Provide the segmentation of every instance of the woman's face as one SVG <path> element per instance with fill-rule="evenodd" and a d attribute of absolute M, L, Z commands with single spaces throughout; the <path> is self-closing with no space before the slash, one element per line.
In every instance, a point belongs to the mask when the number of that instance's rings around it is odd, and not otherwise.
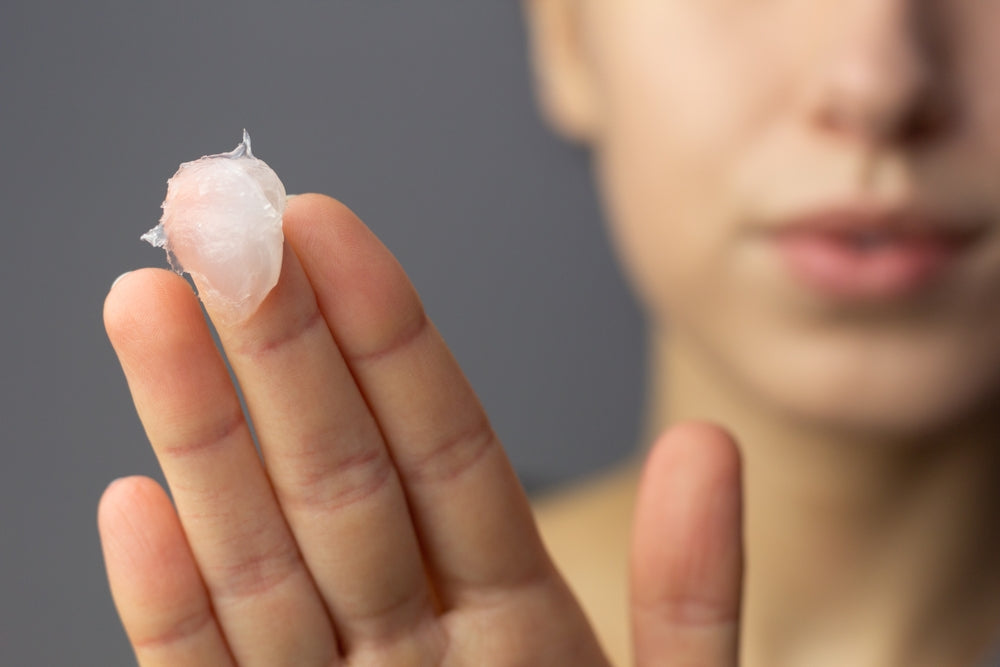
<path fill-rule="evenodd" d="M 1000 386 L 1000 2 L 987 0 L 579 0 L 582 51 L 592 89 L 586 127 L 617 250 L 653 324 L 708 354 L 733 382 L 780 409 L 833 426 L 883 434 L 912 435 L 953 423 L 983 405 Z"/>

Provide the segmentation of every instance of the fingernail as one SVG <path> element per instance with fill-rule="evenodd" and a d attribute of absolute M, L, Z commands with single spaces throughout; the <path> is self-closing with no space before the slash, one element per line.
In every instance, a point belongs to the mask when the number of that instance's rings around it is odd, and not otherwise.
<path fill-rule="evenodd" d="M 286 194 L 286 203 L 290 201 L 294 198 L 300 196 L 297 194 Z"/>
<path fill-rule="evenodd" d="M 112 289 L 124 278 L 132 272 L 133 271 L 127 271 L 116 278 L 113 282 L 111 286 Z"/>

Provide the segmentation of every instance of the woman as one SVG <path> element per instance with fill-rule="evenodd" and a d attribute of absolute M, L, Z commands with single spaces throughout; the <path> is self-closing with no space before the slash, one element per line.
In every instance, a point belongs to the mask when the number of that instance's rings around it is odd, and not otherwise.
<path fill-rule="evenodd" d="M 590 665 L 633 658 L 642 665 L 976 665 L 986 659 L 1000 628 L 1000 532 L 995 528 L 1000 476 L 996 393 L 1000 375 L 1000 238 L 1000 93 L 991 79 L 1000 66 L 1000 4 L 973 0 L 780 2 L 648 0 L 525 0 L 539 93 L 546 119 L 563 135 L 590 147 L 615 246 L 647 315 L 650 346 L 647 459 L 538 504 L 536 522 L 481 408 L 395 260 L 344 206 L 318 195 L 296 197 L 285 214 L 286 252 L 280 284 L 250 320 L 218 330 L 244 392 L 265 461 L 262 466 L 194 296 L 177 276 L 151 269 L 118 281 L 106 301 L 105 322 L 177 507 L 151 479 L 127 478 L 109 486 L 98 513 L 112 592 L 141 665 L 517 664 Z"/>

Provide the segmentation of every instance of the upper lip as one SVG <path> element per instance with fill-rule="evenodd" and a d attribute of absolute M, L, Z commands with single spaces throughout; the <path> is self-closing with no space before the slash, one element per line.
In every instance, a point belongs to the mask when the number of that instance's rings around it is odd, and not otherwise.
<path fill-rule="evenodd" d="M 929 210 L 916 207 L 879 208 L 870 206 L 838 206 L 815 211 L 785 220 L 777 229 L 778 234 L 792 233 L 877 234 L 917 236 L 930 236 L 950 238 L 970 239 L 980 235 L 987 228 L 984 221 L 980 216 L 935 213 Z"/>

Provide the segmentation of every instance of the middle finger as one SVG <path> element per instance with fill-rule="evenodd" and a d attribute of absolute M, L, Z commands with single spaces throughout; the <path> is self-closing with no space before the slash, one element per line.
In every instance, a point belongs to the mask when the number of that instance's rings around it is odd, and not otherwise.
<path fill-rule="evenodd" d="M 311 286 L 294 252 L 286 243 L 280 281 L 255 314 L 242 324 L 218 326 L 219 334 L 243 391 L 273 487 L 314 579 L 332 615 L 345 654 L 369 646 L 384 645 L 412 636 L 412 629 L 433 618 L 433 606 L 418 543 L 400 481 L 376 423 L 349 370 L 320 311 Z"/>

